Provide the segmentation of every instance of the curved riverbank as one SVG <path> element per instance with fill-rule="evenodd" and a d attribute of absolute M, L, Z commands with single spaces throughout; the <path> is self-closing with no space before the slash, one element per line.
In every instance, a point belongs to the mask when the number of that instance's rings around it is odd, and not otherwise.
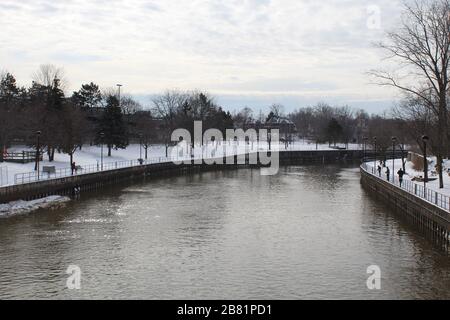
<path fill-rule="evenodd" d="M 71 175 L 59 178 L 45 180 L 0 188 L 0 203 L 5 203 L 13 201 L 22 200 L 29 201 L 54 195 L 67 196 L 72 196 L 77 193 L 82 193 L 101 188 L 104 186 L 113 184 L 128 180 L 154 177 L 159 176 L 182 175 L 205 171 L 218 170 L 227 170 L 245 167 L 262 167 L 259 155 L 258 155 L 256 164 L 250 164 L 251 155 L 246 155 L 245 160 L 241 164 L 235 155 L 232 164 L 225 158 L 217 159 L 217 163 L 225 163 L 209 165 L 213 159 L 204 160 L 199 164 L 194 161 L 188 161 L 181 164 L 176 164 L 172 162 L 164 162 L 130 166 L 126 167 L 83 174 Z M 310 163 L 333 163 L 359 161 L 364 155 L 363 151 L 359 150 L 320 150 L 316 151 L 280 151 L 277 155 L 273 153 L 272 158 L 278 156 L 280 165 L 294 165 Z"/>
<path fill-rule="evenodd" d="M 447 211 L 433 204 L 402 189 L 395 185 L 380 178 L 365 170 L 364 166 L 360 166 L 361 178 L 361 184 L 370 194 L 375 196 L 391 207 L 403 218 L 407 220 L 416 227 L 423 234 L 434 243 L 438 245 L 447 251 L 450 249 L 450 212 Z"/>

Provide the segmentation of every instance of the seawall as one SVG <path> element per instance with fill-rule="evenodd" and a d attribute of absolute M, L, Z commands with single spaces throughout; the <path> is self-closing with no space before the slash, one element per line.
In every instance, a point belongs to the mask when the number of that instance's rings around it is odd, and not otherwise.
<path fill-rule="evenodd" d="M 449 250 L 450 242 L 450 212 L 440 208 L 402 189 L 367 172 L 361 166 L 361 183 L 364 189 L 368 191 L 373 196 L 379 199 L 389 206 L 394 209 L 397 214 L 404 218 L 415 227 L 430 240 L 447 251 Z"/>
<path fill-rule="evenodd" d="M 256 164 L 249 164 L 250 155 L 247 155 L 244 163 L 239 164 L 236 156 L 231 157 L 234 164 L 222 164 L 208 165 L 203 162 L 202 164 L 197 164 L 193 161 L 179 165 L 170 162 L 150 164 L 123 168 L 86 174 L 82 174 L 23 184 L 9 186 L 0 188 L 0 203 L 5 203 L 17 200 L 32 200 L 53 195 L 70 196 L 77 192 L 86 192 L 101 188 L 104 186 L 135 179 L 157 177 L 173 175 L 182 175 L 204 171 L 217 170 L 227 170 L 246 167 L 260 167 L 259 156 Z M 280 165 L 298 165 L 310 163 L 333 163 L 359 161 L 363 156 L 363 152 L 359 150 L 330 150 L 328 151 L 280 151 L 279 154 Z M 217 162 L 227 163 L 227 158 L 222 159 L 217 159 Z"/>

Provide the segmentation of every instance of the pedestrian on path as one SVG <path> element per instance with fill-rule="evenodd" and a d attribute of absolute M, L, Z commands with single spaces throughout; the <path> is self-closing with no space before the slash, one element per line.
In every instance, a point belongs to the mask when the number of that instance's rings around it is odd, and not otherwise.
<path fill-rule="evenodd" d="M 381 178 L 382 169 L 381 165 L 378 165 L 378 169 L 377 167 L 379 177 Z"/>
<path fill-rule="evenodd" d="M 390 171 L 389 167 L 386 167 L 386 171 L 387 181 L 390 181 Z"/>
<path fill-rule="evenodd" d="M 402 186 L 403 181 L 403 177 L 405 174 L 405 173 L 401 168 L 397 173 L 399 177 L 400 187 Z"/>

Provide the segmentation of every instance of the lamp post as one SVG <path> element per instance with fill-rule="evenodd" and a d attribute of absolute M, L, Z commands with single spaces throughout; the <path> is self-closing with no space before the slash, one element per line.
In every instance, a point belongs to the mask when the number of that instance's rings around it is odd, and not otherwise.
<path fill-rule="evenodd" d="M 38 182 L 40 179 L 40 170 L 39 166 L 40 158 L 40 139 L 41 131 L 37 131 L 36 134 L 37 138 L 36 155 L 36 162 L 37 178 Z"/>
<path fill-rule="evenodd" d="M 392 140 L 391 138 L 393 145 L 393 162 L 392 169 L 393 167 L 392 174 L 392 181 L 395 185 L 395 172 L 394 174 L 395 170 L 395 147 L 397 139 L 396 137 L 392 137 Z"/>
<path fill-rule="evenodd" d="M 104 138 L 105 134 L 102 132 L 100 133 L 101 145 L 101 171 L 103 171 L 103 150 Z"/>
<path fill-rule="evenodd" d="M 427 151 L 427 144 L 429 140 L 429 137 L 425 135 L 422 137 L 423 145 L 423 150 L 424 168 L 424 195 L 425 193 L 426 184 L 428 180 L 428 170 Z"/>
<path fill-rule="evenodd" d="M 377 137 L 375 137 L 373 138 L 374 144 L 374 174 L 376 173 L 377 163 Z"/>
<path fill-rule="evenodd" d="M 142 159 L 142 136 L 144 135 L 140 134 L 139 133 L 140 148 L 140 162 Z"/>
<path fill-rule="evenodd" d="M 118 93 L 119 107 L 121 106 L 121 87 L 124 85 L 119 84 L 115 85 L 118 87 Z"/>

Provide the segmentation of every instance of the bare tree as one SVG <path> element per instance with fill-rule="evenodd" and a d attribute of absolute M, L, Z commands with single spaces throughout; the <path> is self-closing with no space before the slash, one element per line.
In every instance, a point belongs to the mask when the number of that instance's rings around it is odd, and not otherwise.
<path fill-rule="evenodd" d="M 248 107 L 244 107 L 244 108 L 234 115 L 233 118 L 234 125 L 239 128 L 245 129 L 249 128 L 247 127 L 254 122 L 253 115 L 253 111 L 252 109 Z"/>
<path fill-rule="evenodd" d="M 437 129 L 438 118 L 434 112 L 427 106 L 423 104 L 423 100 L 409 94 L 399 105 L 394 108 L 393 113 L 394 117 L 403 122 L 403 131 L 408 135 L 410 139 L 416 143 L 421 152 L 423 152 L 422 134 L 426 132 L 431 139 L 430 145 L 433 153 L 437 152 L 438 146 L 436 145 L 439 133 Z"/>
<path fill-rule="evenodd" d="M 313 108 L 309 107 L 301 109 L 300 109 L 294 112 L 289 115 L 290 120 L 295 124 L 298 131 L 300 138 L 301 136 L 303 139 L 312 137 L 312 133 L 313 125 L 312 125 L 314 117 L 314 112 Z"/>
<path fill-rule="evenodd" d="M 148 160 L 148 151 L 152 143 L 156 142 L 157 132 L 157 128 L 156 123 L 152 116 L 150 111 L 139 111 L 133 115 L 136 118 L 135 123 L 136 136 L 138 137 L 139 141 L 143 148 L 145 152 L 145 159 Z"/>
<path fill-rule="evenodd" d="M 87 121 L 81 109 L 73 104 L 72 103 L 68 103 L 61 117 L 61 124 L 63 128 L 59 137 L 58 145 L 60 150 L 69 155 L 71 165 L 73 162 L 73 158 L 75 153 L 83 144 L 84 140 L 87 136 L 87 129 L 88 131 Z"/>
<path fill-rule="evenodd" d="M 274 116 L 279 117 L 283 117 L 284 115 L 284 106 L 280 104 L 272 104 L 270 107 L 270 111 Z"/>
<path fill-rule="evenodd" d="M 56 79 L 57 80 L 60 88 L 64 91 L 68 85 L 68 81 L 65 75 L 64 69 L 55 66 L 50 64 L 46 64 L 40 66 L 38 70 L 32 75 L 32 79 L 38 84 L 50 88 L 54 85 Z"/>
<path fill-rule="evenodd" d="M 168 149 L 171 143 L 171 137 L 172 133 L 176 128 L 176 120 L 178 111 L 183 105 L 186 101 L 186 94 L 178 91 L 166 91 L 165 93 L 154 98 L 152 101 L 154 108 L 154 114 L 158 117 L 163 121 L 163 127 L 161 128 L 163 131 L 163 138 L 166 150 L 166 158 L 168 155 Z"/>
<path fill-rule="evenodd" d="M 122 95 L 121 98 L 120 104 L 122 111 L 124 115 L 130 115 L 143 110 L 143 108 L 141 104 L 137 101 L 130 95 Z"/>
<path fill-rule="evenodd" d="M 421 100 L 422 104 L 434 112 L 438 119 L 438 130 L 436 154 L 438 164 L 437 168 L 439 173 L 440 188 L 443 188 L 443 171 L 442 164 L 444 156 L 448 156 L 448 123 L 447 92 L 450 82 L 448 72 L 450 57 L 450 0 L 426 0 L 418 2 L 417 0 L 411 5 L 405 3 L 405 10 L 399 29 L 387 34 L 388 41 L 377 46 L 389 53 L 389 58 L 401 63 L 397 72 L 381 71 L 374 71 L 370 73 L 379 79 L 379 84 L 394 87 Z"/>

